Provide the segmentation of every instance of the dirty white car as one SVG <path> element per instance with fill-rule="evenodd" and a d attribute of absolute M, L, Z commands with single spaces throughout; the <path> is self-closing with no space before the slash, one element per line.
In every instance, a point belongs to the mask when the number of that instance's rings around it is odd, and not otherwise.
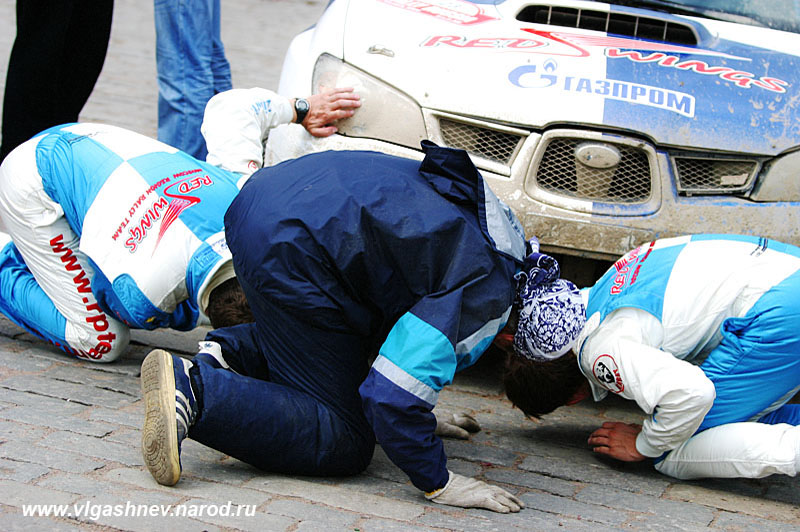
<path fill-rule="evenodd" d="M 312 151 L 331 149 L 370 149 L 419 159 L 421 139 L 467 150 L 495 192 L 517 212 L 529 235 L 538 235 L 546 250 L 595 259 L 612 259 L 644 241 L 686 233 L 754 233 L 800 246 L 800 1 L 654 0 L 607 2 L 567 0 L 543 2 L 516 0 L 333 0 L 315 26 L 294 38 L 284 62 L 279 91 L 290 98 L 318 91 L 321 86 L 354 86 L 362 96 L 364 106 L 329 139 L 312 139 L 300 126 L 284 126 L 273 132 L 269 140 L 272 163 Z"/>

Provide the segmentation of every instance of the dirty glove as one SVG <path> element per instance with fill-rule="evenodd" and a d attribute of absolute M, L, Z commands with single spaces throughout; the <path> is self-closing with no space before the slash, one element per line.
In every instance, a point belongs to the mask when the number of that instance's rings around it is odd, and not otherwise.
<path fill-rule="evenodd" d="M 479 432 L 481 428 L 477 421 L 470 415 L 464 412 L 456 414 L 442 413 L 433 412 L 437 422 L 435 434 L 441 437 L 455 438 L 464 440 L 468 439 L 471 433 Z"/>
<path fill-rule="evenodd" d="M 449 479 L 446 485 L 441 489 L 425 494 L 426 498 L 436 503 L 467 508 L 483 508 L 501 513 L 518 512 L 524 505 L 517 497 L 500 488 L 472 478 L 466 477 L 449 471 Z"/>

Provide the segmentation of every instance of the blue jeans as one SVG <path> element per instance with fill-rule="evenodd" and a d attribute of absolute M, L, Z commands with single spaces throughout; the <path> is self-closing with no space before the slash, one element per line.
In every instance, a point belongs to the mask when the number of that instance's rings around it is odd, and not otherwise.
<path fill-rule="evenodd" d="M 232 88 L 230 66 L 225 55 L 220 33 L 220 0 L 154 0 L 156 39 L 156 56 L 159 90 L 158 113 L 158 139 L 201 160 L 206 160 L 207 150 L 200 129 L 206 104 L 213 95 Z"/>
<path fill-rule="evenodd" d="M 269 472 L 321 476 L 337 476 L 357 474 L 369 465 L 374 450 L 375 438 L 362 410 L 358 387 L 369 368 L 360 336 L 321 330 L 293 317 L 276 306 L 266 313 L 256 313 L 257 322 L 211 331 L 205 339 L 220 343 L 224 358 L 233 371 L 221 368 L 211 357 L 202 353 L 196 356 L 190 374 L 199 409 L 199 416 L 189 432 L 191 439 Z"/>

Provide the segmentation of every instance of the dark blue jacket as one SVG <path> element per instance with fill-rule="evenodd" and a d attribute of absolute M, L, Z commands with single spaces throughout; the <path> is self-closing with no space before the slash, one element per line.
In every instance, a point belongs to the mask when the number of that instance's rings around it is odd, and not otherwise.
<path fill-rule="evenodd" d="M 454 373 L 476 362 L 508 319 L 515 292 L 515 275 L 526 248 L 521 226 L 509 209 L 494 196 L 464 152 L 425 145 L 426 159 L 420 162 L 371 152 L 326 152 L 313 154 L 256 172 L 226 213 L 226 232 L 237 273 L 250 289 L 317 328 L 336 333 L 355 334 L 365 338 L 366 352 L 379 353 L 360 391 L 366 416 L 384 450 L 420 489 L 428 491 L 444 486 L 448 477 L 442 443 L 434 433 L 435 419 L 431 412 L 441 389 L 452 381 Z M 259 301 L 250 301 L 257 314 Z"/>

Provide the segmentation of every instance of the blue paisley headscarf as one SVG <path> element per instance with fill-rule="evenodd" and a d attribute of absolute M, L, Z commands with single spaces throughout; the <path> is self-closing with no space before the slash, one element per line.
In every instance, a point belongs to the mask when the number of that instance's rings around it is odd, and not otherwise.
<path fill-rule="evenodd" d="M 539 253 L 539 242 L 535 237 L 529 241 L 532 252 L 525 258 L 522 270 L 516 275 L 519 318 L 517 330 L 514 336 L 514 347 L 517 354 L 528 359 L 538 361 L 553 360 L 567 353 L 573 346 L 586 321 L 584 304 L 579 289 L 571 282 L 560 278 L 560 269 L 556 260 L 548 255 Z"/>

